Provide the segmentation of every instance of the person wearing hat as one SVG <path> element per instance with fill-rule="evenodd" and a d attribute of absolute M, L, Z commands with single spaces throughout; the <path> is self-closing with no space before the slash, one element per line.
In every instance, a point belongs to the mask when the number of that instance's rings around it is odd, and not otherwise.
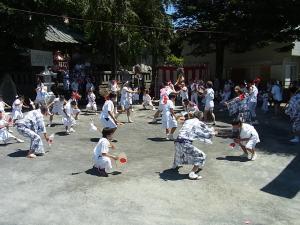
<path fill-rule="evenodd" d="M 193 145 L 193 141 L 197 139 L 205 143 L 212 143 L 211 140 L 214 134 L 214 129 L 210 128 L 203 122 L 202 123 L 203 117 L 203 112 L 197 111 L 193 113 L 193 118 L 186 120 L 179 132 L 178 136 L 175 140 L 175 152 L 173 165 L 173 169 L 177 169 L 179 165 L 187 164 L 188 165 L 193 165 L 192 171 L 188 175 L 190 179 L 201 179 L 202 177 L 196 173 L 201 169 L 199 168 L 204 166 L 206 158 L 206 154 L 202 151 Z"/>
<path fill-rule="evenodd" d="M 9 125 L 10 125 L 8 121 L 5 120 L 5 114 L 4 110 L 0 109 L 0 142 L 7 144 L 7 143 L 10 139 L 14 139 L 15 140 L 19 143 L 23 143 L 24 141 L 16 137 L 9 133 L 8 129 L 7 129 Z"/>
<path fill-rule="evenodd" d="M 39 109 L 33 110 L 28 112 L 24 118 L 19 120 L 15 123 L 17 131 L 23 136 L 29 138 L 31 142 L 29 151 L 27 157 L 30 158 L 36 158 L 37 155 L 43 155 L 46 153 L 45 152 L 42 140 L 39 134 L 43 134 L 46 141 L 49 142 L 49 137 L 48 137 L 44 121 L 44 116 L 48 116 L 48 110 L 47 106 L 42 105 Z"/>

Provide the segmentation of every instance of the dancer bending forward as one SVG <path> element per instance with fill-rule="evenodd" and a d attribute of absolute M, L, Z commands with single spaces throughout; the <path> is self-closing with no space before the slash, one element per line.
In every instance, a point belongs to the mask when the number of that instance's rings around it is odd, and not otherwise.
<path fill-rule="evenodd" d="M 179 134 L 175 142 L 175 153 L 173 167 L 174 169 L 183 164 L 194 165 L 189 175 L 189 179 L 198 179 L 202 178 L 200 175 L 196 174 L 200 168 L 204 166 L 206 158 L 206 154 L 202 151 L 197 148 L 193 145 L 193 141 L 197 139 L 203 142 L 212 143 L 211 140 L 214 134 L 214 130 L 210 128 L 204 123 L 200 120 L 203 120 L 203 113 L 197 110 L 194 114 L 194 118 L 190 119 L 186 121 L 181 129 L 180 128 Z"/>

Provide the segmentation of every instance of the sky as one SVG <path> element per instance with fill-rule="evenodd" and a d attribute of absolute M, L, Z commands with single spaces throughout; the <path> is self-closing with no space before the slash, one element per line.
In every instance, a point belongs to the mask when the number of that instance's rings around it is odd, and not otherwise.
<path fill-rule="evenodd" d="M 167 14 L 171 14 L 170 15 L 174 13 L 175 12 L 175 8 L 172 6 L 170 6 L 166 8 L 166 9 Z"/>

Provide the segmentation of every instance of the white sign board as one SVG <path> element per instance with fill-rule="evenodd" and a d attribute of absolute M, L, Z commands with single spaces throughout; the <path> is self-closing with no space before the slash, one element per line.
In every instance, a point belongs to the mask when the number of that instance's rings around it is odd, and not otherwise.
<path fill-rule="evenodd" d="M 297 41 L 293 44 L 295 44 L 293 49 L 292 50 L 292 56 L 300 56 L 300 42 Z"/>
<path fill-rule="evenodd" d="M 32 50 L 31 48 L 31 65 L 34 66 L 52 66 L 53 64 L 53 56 L 52 52 L 36 50 Z"/>

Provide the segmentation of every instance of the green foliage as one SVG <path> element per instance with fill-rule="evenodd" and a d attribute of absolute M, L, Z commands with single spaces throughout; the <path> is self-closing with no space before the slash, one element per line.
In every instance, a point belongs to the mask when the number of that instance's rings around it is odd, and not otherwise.
<path fill-rule="evenodd" d="M 196 55 L 206 54 L 208 52 L 214 51 L 216 46 L 215 42 L 222 42 L 225 46 L 229 47 L 232 51 L 241 52 L 248 50 L 254 47 L 262 47 L 268 45 L 270 41 L 283 42 L 293 41 L 300 36 L 299 23 L 299 19 L 300 1 L 288 0 L 284 1 L 278 0 L 268 0 L 264 1 L 258 0 L 247 1 L 243 0 L 231 0 L 227 1 L 215 0 L 181 1 L 177 0 L 175 4 L 177 11 L 175 18 L 179 27 L 186 28 L 190 28 L 221 33 L 203 33 L 189 32 L 185 34 L 190 43 L 196 46 L 192 53 Z"/>
<path fill-rule="evenodd" d="M 41 46 L 44 41 L 44 35 L 47 25 L 51 24 L 55 26 L 65 25 L 62 18 L 38 15 L 31 15 L 10 10 L 9 8 L 15 8 L 46 13 L 86 19 L 91 21 L 79 21 L 70 19 L 69 27 L 85 34 L 87 40 L 92 48 L 91 52 L 96 56 L 103 55 L 102 62 L 100 63 L 113 65 L 114 58 L 117 58 L 117 65 L 131 66 L 137 63 L 137 57 L 142 54 L 152 55 L 155 62 L 160 56 L 163 60 L 170 53 L 169 46 L 173 33 L 165 29 L 172 27 L 171 18 L 165 13 L 164 6 L 170 1 L 162 0 L 149 0 L 145 1 L 139 0 L 30 0 L 26 1 L 10 0 L 2 0 L 0 3 L 0 52 L 7 54 L 0 58 L 6 58 L 8 62 L 13 58 L 6 57 L 9 52 L 11 57 L 15 56 L 20 52 L 20 48 L 31 48 L 36 47 L 39 42 Z M 136 26 L 146 26 L 161 27 L 161 30 L 146 28 L 141 28 Z M 101 22 L 96 21 L 106 21 L 109 23 Z M 112 23 L 118 23 L 114 26 Z"/>
<path fill-rule="evenodd" d="M 167 64 L 172 65 L 178 67 L 184 66 L 183 65 L 184 59 L 181 57 L 176 57 L 176 56 L 172 54 L 168 56 L 167 57 Z"/>

